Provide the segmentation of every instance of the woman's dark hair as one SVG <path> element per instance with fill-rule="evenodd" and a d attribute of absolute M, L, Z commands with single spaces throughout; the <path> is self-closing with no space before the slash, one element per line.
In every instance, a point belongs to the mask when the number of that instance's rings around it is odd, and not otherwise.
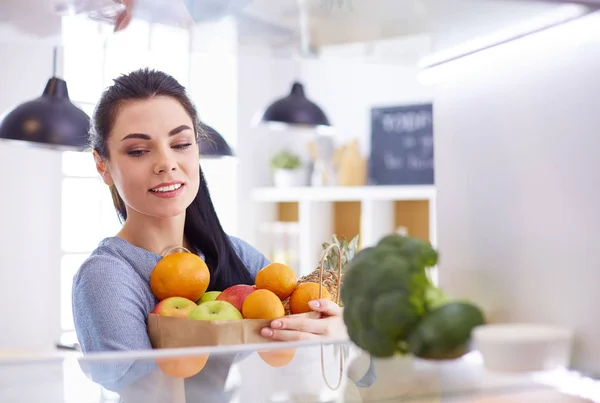
<path fill-rule="evenodd" d="M 197 112 L 184 87 L 171 76 L 162 72 L 145 68 L 134 71 L 129 74 L 118 77 L 113 84 L 104 91 L 95 109 L 91 124 L 89 140 L 91 147 L 105 160 L 109 158 L 107 142 L 119 108 L 127 101 L 148 99 L 158 95 L 169 96 L 179 101 L 192 120 L 197 139 L 204 135 L 200 126 Z M 197 195 L 186 211 L 186 216 L 184 233 L 187 240 L 193 247 L 202 252 L 211 274 L 209 290 L 222 290 L 234 284 L 253 284 L 254 282 L 249 271 L 237 254 L 228 236 L 223 230 L 211 200 L 206 180 L 200 167 L 200 185 Z M 124 203 L 113 184 L 110 189 L 114 205 L 121 222 L 127 220 L 127 211 Z"/>

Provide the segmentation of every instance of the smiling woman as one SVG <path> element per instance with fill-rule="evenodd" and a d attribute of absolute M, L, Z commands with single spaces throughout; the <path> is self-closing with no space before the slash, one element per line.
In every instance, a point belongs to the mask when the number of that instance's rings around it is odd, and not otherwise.
<path fill-rule="evenodd" d="M 116 236 L 105 238 L 78 269 L 73 282 L 73 316 L 78 339 L 84 352 L 111 350 L 139 350 L 152 348 L 147 335 L 145 319 L 156 303 L 149 284 L 150 275 L 164 250 L 173 246 L 183 246 L 203 257 L 211 273 L 210 290 L 222 290 L 233 284 L 253 284 L 256 272 L 268 263 L 267 259 L 244 241 L 227 235 L 223 230 L 214 209 L 202 171 L 197 139 L 204 134 L 199 129 L 197 113 L 184 88 L 173 77 L 158 71 L 142 69 L 120 77 L 102 95 L 93 115 L 90 139 L 97 170 L 105 184 L 110 188 L 114 204 L 123 224 Z M 104 374 L 112 381 L 104 386 L 115 389 L 130 369 L 124 367 L 115 369 L 116 373 Z"/>
<path fill-rule="evenodd" d="M 110 189 L 114 205 L 124 225 L 115 236 L 105 238 L 78 269 L 73 282 L 73 317 L 78 340 L 84 353 L 111 350 L 143 350 L 152 348 L 147 332 L 146 319 L 157 303 L 150 285 L 150 275 L 165 250 L 174 246 L 182 246 L 202 257 L 210 272 L 208 291 L 220 291 L 237 284 L 254 284 L 257 272 L 269 264 L 268 260 L 254 248 L 240 239 L 227 235 L 223 229 L 214 208 L 202 170 L 198 142 L 199 137 L 204 135 L 200 128 L 197 113 L 184 88 L 172 77 L 160 71 L 142 69 L 120 77 L 103 94 L 94 112 L 90 134 L 90 142 L 97 170 L 103 181 Z M 263 335 L 278 340 L 298 340 L 345 333 L 340 307 L 328 300 L 315 301 L 313 310 L 319 312 L 314 320 L 276 320 L 263 330 Z M 117 390 L 157 369 L 145 363 L 125 363 L 98 373 L 92 373 L 92 377 L 108 389 Z"/>

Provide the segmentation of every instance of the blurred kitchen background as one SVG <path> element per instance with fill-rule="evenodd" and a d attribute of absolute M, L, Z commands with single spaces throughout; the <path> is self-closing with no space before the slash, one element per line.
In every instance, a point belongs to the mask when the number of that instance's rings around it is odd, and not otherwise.
<path fill-rule="evenodd" d="M 123 5 L 112 0 L 1 0 L 0 5 L 0 116 L 40 96 L 53 76 L 65 80 L 70 101 L 90 117 L 101 92 L 116 76 L 147 65 L 166 71 L 187 87 L 205 124 L 211 127 L 220 147 L 207 149 L 202 164 L 224 230 L 253 244 L 271 259 L 288 263 L 302 276 L 317 267 L 324 243 L 334 234 L 349 239 L 359 235 L 360 248 L 374 244 L 385 233 L 400 232 L 431 241 L 441 252 L 437 279 L 451 295 L 470 297 L 488 310 L 491 319 L 501 321 L 541 321 L 569 326 L 577 332 L 574 367 L 600 375 L 600 324 L 595 321 L 600 270 L 594 253 L 600 240 L 600 157 L 600 79 L 600 18 L 593 1 L 457 0 L 290 0 L 176 1 L 140 0 L 129 26 L 115 33 L 112 21 Z M 0 164 L 5 192 L 1 200 L 0 288 L 4 305 L 0 349 L 47 350 L 59 343 L 75 344 L 70 297 L 73 273 L 103 237 L 114 235 L 120 226 L 108 190 L 98 177 L 90 153 L 46 135 L 46 144 L 36 142 L 26 139 L 0 141 Z M 50 118 L 31 105 L 33 120 Z M 12 137 L 2 125 L 0 121 L 0 137 Z"/>

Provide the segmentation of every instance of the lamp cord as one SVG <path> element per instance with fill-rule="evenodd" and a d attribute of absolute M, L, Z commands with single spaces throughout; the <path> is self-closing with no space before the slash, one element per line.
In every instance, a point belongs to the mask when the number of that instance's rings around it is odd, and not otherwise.
<path fill-rule="evenodd" d="M 297 0 L 299 11 L 299 22 L 301 45 L 301 56 L 308 56 L 310 52 L 310 41 L 309 34 L 310 36 L 308 18 L 306 6 L 302 0 Z"/>
<path fill-rule="evenodd" d="M 57 71 L 57 48 L 58 47 L 54 46 L 53 51 L 53 65 L 52 76 L 55 77 L 56 77 Z"/>
<path fill-rule="evenodd" d="M 304 0 L 297 0 L 298 10 L 299 11 L 298 15 L 300 35 L 300 48 L 295 58 L 294 69 L 294 81 L 300 81 L 303 75 L 302 59 L 310 55 L 310 51 L 311 47 L 310 42 L 310 33 L 307 7 Z"/>

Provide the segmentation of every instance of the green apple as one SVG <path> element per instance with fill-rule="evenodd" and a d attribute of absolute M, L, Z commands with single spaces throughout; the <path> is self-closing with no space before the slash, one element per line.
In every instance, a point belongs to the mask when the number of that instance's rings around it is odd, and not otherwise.
<path fill-rule="evenodd" d="M 199 305 L 189 313 L 188 318 L 198 320 L 205 320 L 209 321 L 220 320 L 238 320 L 243 319 L 241 312 L 235 308 L 232 304 L 226 301 L 208 301 Z"/>
<path fill-rule="evenodd" d="M 209 292 L 205 292 L 201 298 L 195 303 L 198 304 L 198 305 L 204 302 L 211 301 L 215 300 L 221 293 L 221 291 L 207 291 Z"/>

